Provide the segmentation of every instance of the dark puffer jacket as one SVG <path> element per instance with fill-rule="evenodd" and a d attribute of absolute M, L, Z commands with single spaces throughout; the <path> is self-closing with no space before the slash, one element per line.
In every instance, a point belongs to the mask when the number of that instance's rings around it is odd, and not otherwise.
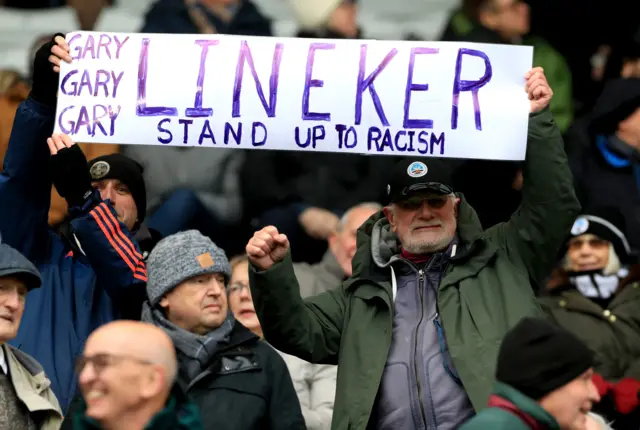
<path fill-rule="evenodd" d="M 621 281 L 616 292 L 608 306 L 604 307 L 584 296 L 573 286 L 563 272 L 556 272 L 553 281 L 557 286 L 538 299 L 541 306 L 559 325 L 575 334 L 596 353 L 595 371 L 608 380 L 615 381 L 625 377 L 640 378 L 640 267 L 632 267 L 629 276 Z"/>
<path fill-rule="evenodd" d="M 217 353 L 205 371 L 190 382 L 184 370 L 186 357 L 178 352 L 179 369 L 178 382 L 199 408 L 203 424 L 205 429 L 227 430 L 295 430 L 306 429 L 299 402 L 289 373 L 285 363 L 277 351 L 265 343 L 237 322 L 231 334 L 230 342 Z"/>

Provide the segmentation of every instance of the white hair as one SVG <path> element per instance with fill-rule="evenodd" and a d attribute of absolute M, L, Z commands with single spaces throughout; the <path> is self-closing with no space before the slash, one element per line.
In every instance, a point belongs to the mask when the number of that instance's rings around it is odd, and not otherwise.
<path fill-rule="evenodd" d="M 350 208 L 345 212 L 341 218 L 337 227 L 337 231 L 341 231 L 348 222 L 349 217 L 357 210 L 362 209 L 370 209 L 375 211 L 379 211 L 384 207 L 380 204 L 375 202 L 364 202 Z"/>
<path fill-rule="evenodd" d="M 602 430 L 613 430 L 613 426 L 612 428 L 609 423 L 607 423 L 603 417 L 599 415 L 592 412 L 589 412 L 587 415 L 597 424 L 599 429 Z"/>

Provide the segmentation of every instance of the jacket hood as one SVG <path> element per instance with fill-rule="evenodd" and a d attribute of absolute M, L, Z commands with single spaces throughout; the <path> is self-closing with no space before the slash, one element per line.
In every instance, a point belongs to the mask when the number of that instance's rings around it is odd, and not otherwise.
<path fill-rule="evenodd" d="M 620 78 L 609 81 L 605 86 L 600 96 L 597 100 L 593 108 L 590 118 L 590 123 L 589 128 L 592 133 L 599 134 L 611 134 L 616 131 L 619 123 L 629 117 L 634 111 L 640 107 L 640 78 Z"/>
<path fill-rule="evenodd" d="M 199 412 L 196 405 L 189 400 L 183 390 L 175 383 L 169 397 L 163 409 L 157 413 L 145 427 L 145 430 L 203 430 Z M 86 417 L 86 402 L 82 399 L 73 418 L 73 430 L 97 430 L 101 429 L 100 423 L 90 418 Z"/>
<path fill-rule="evenodd" d="M 382 209 L 373 215 L 357 230 L 357 251 L 353 261 L 353 277 L 368 277 L 378 267 L 385 267 L 391 264 L 400 251 L 400 247 L 396 235 L 391 231 L 391 227 Z M 456 232 L 460 242 L 461 249 L 457 254 L 459 259 L 470 251 L 473 245 L 481 236 L 483 232 L 482 226 L 476 212 L 467 202 L 462 193 L 456 193 L 456 197 L 460 198 Z M 362 258 L 370 254 L 371 258 Z"/>

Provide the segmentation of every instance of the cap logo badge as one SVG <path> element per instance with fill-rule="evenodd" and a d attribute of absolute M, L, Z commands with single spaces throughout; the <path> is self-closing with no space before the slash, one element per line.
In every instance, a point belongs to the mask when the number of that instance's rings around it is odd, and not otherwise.
<path fill-rule="evenodd" d="M 427 167 L 424 163 L 417 161 L 416 161 L 412 163 L 408 166 L 407 173 L 410 177 L 416 178 L 421 177 L 426 175 L 428 170 Z"/>
<path fill-rule="evenodd" d="M 589 222 L 586 218 L 582 217 L 578 217 L 580 218 L 577 218 L 573 225 L 571 229 L 571 234 L 574 236 L 582 235 L 583 234 L 588 230 L 589 226 Z"/>
<path fill-rule="evenodd" d="M 103 161 L 98 161 L 92 165 L 90 169 L 90 174 L 93 180 L 98 180 L 104 178 L 108 174 L 110 170 L 110 166 L 107 162 Z"/>
<path fill-rule="evenodd" d="M 207 252 L 197 256 L 196 258 L 201 267 L 201 268 L 206 269 L 214 265 L 214 261 L 210 253 L 208 252 Z"/>

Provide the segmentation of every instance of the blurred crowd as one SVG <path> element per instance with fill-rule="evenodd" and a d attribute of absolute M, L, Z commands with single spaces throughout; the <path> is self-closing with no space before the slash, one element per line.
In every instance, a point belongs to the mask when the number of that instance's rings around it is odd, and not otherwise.
<path fill-rule="evenodd" d="M 533 45 L 533 69 L 526 84 L 532 106 L 525 162 L 413 159 L 345 154 L 142 145 L 87 144 L 53 132 L 59 64 L 68 57 L 64 33 L 81 30 L 355 39 L 383 33 L 371 10 L 390 8 L 376 0 L 159 0 L 145 3 L 138 20 L 119 20 L 135 2 L 127 0 L 0 0 L 0 67 L 18 51 L 27 66 L 0 68 L 0 405 L 0 429 L 347 429 L 640 429 L 640 19 L 631 2 L 613 0 L 604 5 L 566 0 L 407 0 L 398 21 L 437 12 L 424 28 L 397 23 L 390 33 L 401 39 Z M 444 242 L 421 248 L 415 238 L 433 228 L 443 228 Z M 10 22 L 53 15 L 29 34 Z M 70 21 L 55 18 L 61 10 Z"/>

